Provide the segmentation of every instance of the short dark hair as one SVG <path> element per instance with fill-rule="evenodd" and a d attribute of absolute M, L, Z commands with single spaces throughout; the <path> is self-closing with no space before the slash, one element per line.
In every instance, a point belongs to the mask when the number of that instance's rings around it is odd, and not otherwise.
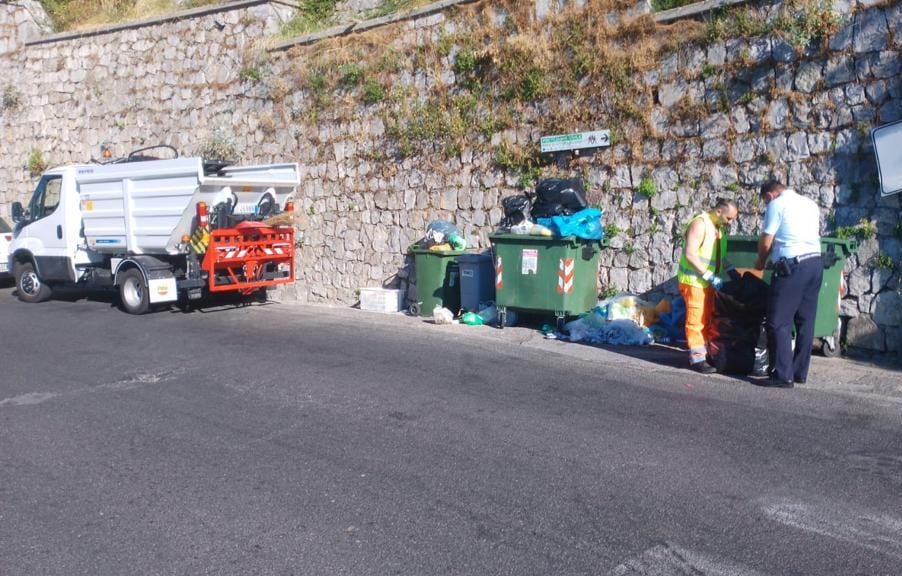
<path fill-rule="evenodd" d="M 764 196 L 772 192 L 779 192 L 784 191 L 786 187 L 780 182 L 775 180 L 768 180 L 761 186 L 759 195 Z"/>
<path fill-rule="evenodd" d="M 713 209 L 721 209 L 730 207 L 731 208 L 737 208 L 738 209 L 734 201 L 726 198 L 718 197 L 715 202 Z"/>

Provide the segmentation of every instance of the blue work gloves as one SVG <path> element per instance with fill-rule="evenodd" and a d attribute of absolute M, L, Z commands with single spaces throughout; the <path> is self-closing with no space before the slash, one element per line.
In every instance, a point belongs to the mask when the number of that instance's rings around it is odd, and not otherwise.
<path fill-rule="evenodd" d="M 702 277 L 702 279 L 708 282 L 716 291 L 720 291 L 724 283 L 723 279 L 709 271 L 707 271 Z"/>

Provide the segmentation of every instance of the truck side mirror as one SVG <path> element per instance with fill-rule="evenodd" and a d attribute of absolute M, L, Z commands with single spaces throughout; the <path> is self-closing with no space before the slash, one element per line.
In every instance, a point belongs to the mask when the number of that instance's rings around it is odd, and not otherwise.
<path fill-rule="evenodd" d="M 12 203 L 11 208 L 11 217 L 14 222 L 18 222 L 23 219 L 24 211 L 21 202 L 16 201 Z"/>

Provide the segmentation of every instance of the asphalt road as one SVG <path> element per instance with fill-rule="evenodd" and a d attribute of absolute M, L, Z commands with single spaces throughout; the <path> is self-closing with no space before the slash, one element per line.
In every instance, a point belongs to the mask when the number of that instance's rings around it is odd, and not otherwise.
<path fill-rule="evenodd" d="M 0 368 L 0 575 L 25 575 L 543 575 L 899 575 L 902 568 L 902 403 L 801 389 L 765 390 L 720 377 L 707 378 L 664 365 L 584 348 L 579 357 L 518 344 L 518 331 L 434 326 L 411 319 L 332 309 L 282 305 L 218 306 L 191 313 L 165 312 L 139 317 L 125 315 L 103 298 L 21 305 L 6 288 L 0 292 Z"/>

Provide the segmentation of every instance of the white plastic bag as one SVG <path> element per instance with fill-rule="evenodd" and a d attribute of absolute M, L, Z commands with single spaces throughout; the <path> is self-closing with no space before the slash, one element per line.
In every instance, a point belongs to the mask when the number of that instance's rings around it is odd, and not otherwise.
<path fill-rule="evenodd" d="M 453 313 L 449 310 L 439 305 L 436 305 L 433 311 L 433 319 L 435 324 L 452 324 L 454 319 Z"/>

